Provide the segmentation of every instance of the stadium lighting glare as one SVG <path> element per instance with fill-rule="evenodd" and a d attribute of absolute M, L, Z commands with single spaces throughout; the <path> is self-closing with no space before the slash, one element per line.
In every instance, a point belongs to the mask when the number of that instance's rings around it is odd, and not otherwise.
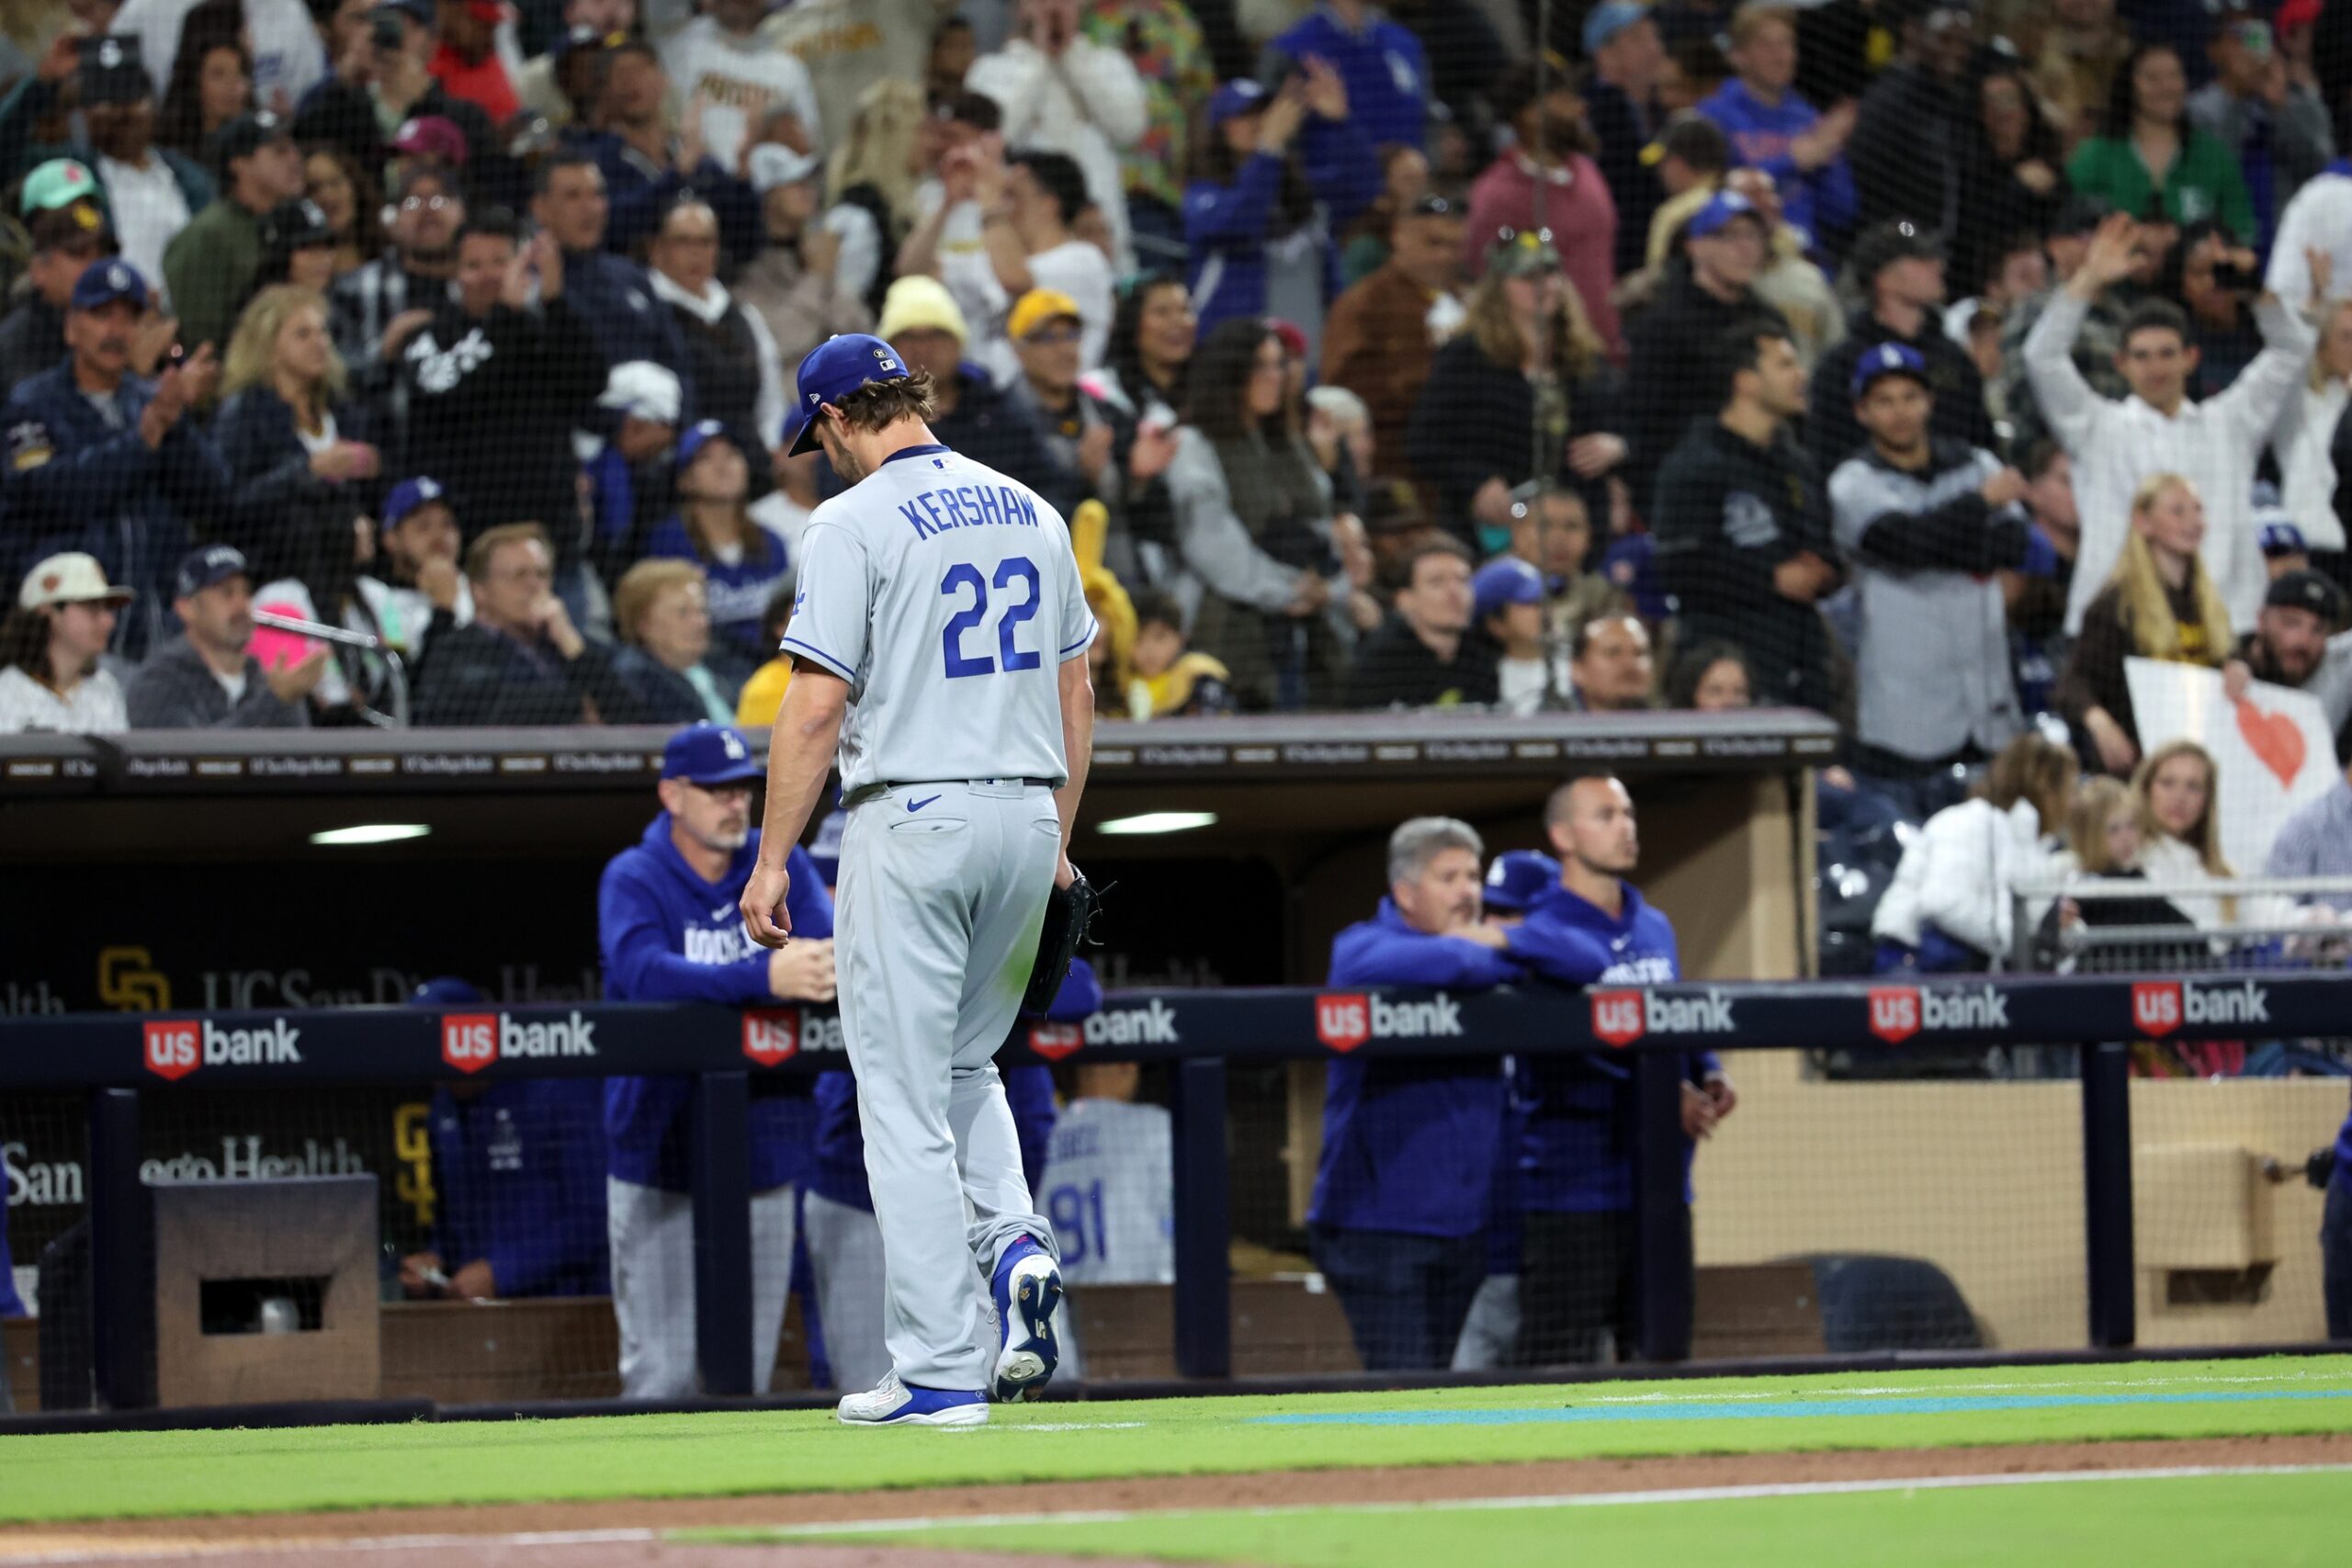
<path fill-rule="evenodd" d="M 429 825 L 418 823 L 366 823 L 313 832 L 309 838 L 311 845 L 335 847 L 381 844 L 422 838 L 432 832 Z"/>
<path fill-rule="evenodd" d="M 1217 813 L 1204 811 L 1160 811 L 1106 820 L 1097 824 L 1095 830 L 1101 834 L 1114 836 L 1159 835 L 1214 826 L 1218 820 Z"/>

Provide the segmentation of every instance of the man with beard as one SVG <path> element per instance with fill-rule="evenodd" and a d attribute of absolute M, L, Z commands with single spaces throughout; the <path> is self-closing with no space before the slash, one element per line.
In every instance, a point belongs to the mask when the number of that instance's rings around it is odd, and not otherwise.
<path fill-rule="evenodd" d="M 357 581 L 358 601 L 346 612 L 353 629 L 370 632 L 413 664 L 435 632 L 472 624 L 474 606 L 469 586 L 458 566 L 461 541 L 460 528 L 442 486 L 431 477 L 418 476 L 395 485 L 383 503 L 379 527 L 378 574 L 362 574 Z"/>
<path fill-rule="evenodd" d="M 215 544 L 193 552 L 178 567 L 173 607 L 186 631 L 157 649 L 130 682 L 124 696 L 130 722 L 137 729 L 305 728 L 309 723 L 307 699 L 327 668 L 328 653 L 322 645 L 298 663 L 266 670 L 249 649 L 254 632 L 252 583 L 243 556 L 232 547 Z"/>
<path fill-rule="evenodd" d="M 1520 1058 L 1514 1099 L 1528 1115 L 1519 1160 L 1524 1212 L 1520 1365 L 1598 1361 L 1608 1333 L 1622 1359 L 1672 1359 L 1688 1353 L 1688 1319 L 1669 1330 L 1678 1343 L 1636 1345 L 1633 1147 L 1634 1076 L 1627 1057 L 1612 1053 Z M 1620 780 L 1600 774 L 1575 779 L 1553 792 L 1544 812 L 1547 835 L 1562 868 L 1558 886 L 1529 905 L 1524 920 L 1510 932 L 1504 953 L 1541 978 L 1576 987 L 1640 987 L 1679 980 L 1678 942 L 1671 925 L 1627 880 L 1639 863 L 1635 806 Z M 1736 1108 L 1737 1095 L 1713 1052 L 1684 1055 L 1681 1107 L 1686 1179 L 1681 1216 L 1681 1269 L 1690 1269 L 1687 1175 L 1696 1139 L 1706 1137 Z"/>
<path fill-rule="evenodd" d="M 658 791 L 662 808 L 638 841 L 610 861 L 599 885 L 597 922 L 608 998 L 614 1000 L 767 1006 L 778 1001 L 831 1002 L 835 995 L 831 899 L 808 851 L 795 843 L 786 854 L 792 942 L 772 953 L 751 944 L 736 906 L 760 853 L 761 835 L 752 826 L 752 795 L 762 769 L 741 731 L 703 722 L 673 733 L 665 746 Z M 605 1085 L 608 1229 L 623 1395 L 634 1399 L 688 1397 L 696 1393 L 695 1272 L 696 1220 L 690 1193 L 689 1077 L 665 1075 L 614 1077 Z M 751 1236 L 718 1237 L 715 1245 L 751 1248 L 753 1393 L 765 1393 L 774 1368 L 794 1251 L 794 1185 L 805 1179 L 812 1151 L 808 1078 L 797 1078 L 782 1093 L 753 1098 L 750 1111 Z"/>
<path fill-rule="evenodd" d="M 431 319 L 457 272 L 456 238 L 468 215 L 464 197 L 448 171 L 428 166 L 411 169 L 390 197 L 390 249 L 334 283 L 329 294 L 330 331 L 357 394 L 388 400 L 397 382 L 397 367 L 407 344 Z M 405 418 L 404 405 L 386 409 L 395 426 Z"/>
<path fill-rule="evenodd" d="M 2330 729 L 2339 735 L 2339 749 L 2352 719 L 2352 632 L 2342 632 L 2346 601 L 2335 582 L 2315 570 L 2305 570 L 2287 573 L 2269 584 L 2253 630 L 2245 636 L 2224 671 L 2225 690 L 2234 702 L 2253 679 L 2307 692 L 2320 700 Z"/>
<path fill-rule="evenodd" d="M 66 360 L 17 386 L 0 411 L 0 511 L 28 559 L 76 549 L 98 559 L 108 581 L 137 590 L 141 595 L 117 622 L 116 650 L 136 659 L 163 636 L 160 609 L 177 561 L 189 546 L 189 520 L 214 515 L 227 504 L 230 472 L 216 446 L 186 413 L 212 394 L 220 367 L 209 344 L 152 381 L 130 371 L 133 345 L 149 302 L 145 283 L 130 262 L 104 257 L 89 264 L 74 285 L 65 310 Z"/>

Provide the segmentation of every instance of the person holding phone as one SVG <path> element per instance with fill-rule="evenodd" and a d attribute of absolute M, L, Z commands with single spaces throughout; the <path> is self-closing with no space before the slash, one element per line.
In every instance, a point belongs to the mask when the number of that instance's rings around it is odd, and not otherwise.
<path fill-rule="evenodd" d="M 1118 154 L 1144 135 L 1148 110 L 1142 81 L 1125 52 L 1080 33 L 1080 0 L 1019 0 L 1015 37 L 1001 50 L 976 61 L 964 81 L 967 89 L 992 98 L 1001 108 L 1005 146 L 1061 153 L 1076 161 L 1084 175 L 1087 194 L 1110 228 L 1113 271 L 1122 275 L 1135 268 Z"/>

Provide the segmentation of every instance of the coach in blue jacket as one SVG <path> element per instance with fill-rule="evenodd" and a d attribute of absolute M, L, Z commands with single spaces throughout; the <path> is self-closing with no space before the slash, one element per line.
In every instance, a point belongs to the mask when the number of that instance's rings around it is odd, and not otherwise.
<path fill-rule="evenodd" d="M 1516 1088 L 1528 1117 L 1522 1145 L 1520 1194 L 1523 1206 L 1521 1363 L 1532 1366 L 1598 1359 L 1603 1329 L 1611 1331 L 1621 1358 L 1635 1351 L 1632 1063 L 1624 1054 L 1520 1057 Z M 1535 976 L 1570 985 L 1642 987 L 1679 979 L 1679 953 L 1672 925 L 1624 879 L 1638 864 L 1638 838 L 1634 803 L 1622 783 L 1611 776 L 1576 779 L 1555 792 L 1546 806 L 1546 830 L 1563 866 L 1560 884 L 1510 934 L 1510 953 Z M 1736 1095 L 1712 1051 L 1686 1056 L 1682 1107 L 1686 1174 L 1695 1139 L 1709 1135 L 1736 1104 Z M 1690 1266 L 1688 1174 L 1679 1238 L 1686 1269 Z M 1667 1359 L 1687 1352 L 1688 1324 L 1680 1346 L 1655 1348 Z"/>
<path fill-rule="evenodd" d="M 0 565 L 10 578 L 35 560 L 68 549 L 95 556 L 110 582 L 134 589 L 139 596 L 118 619 L 115 650 L 137 660 L 175 630 L 165 619 L 175 570 L 192 545 L 191 531 L 209 526 L 228 504 L 229 470 L 218 449 L 187 412 L 209 397 L 220 369 L 209 344 L 152 381 L 130 370 L 131 345 L 148 303 L 148 287 L 134 267 L 118 258 L 101 257 L 80 273 L 65 311 L 66 360 L 16 387 L 0 411 Z"/>
<path fill-rule="evenodd" d="M 760 846 L 751 821 L 752 785 L 763 771 L 740 730 L 704 722 L 677 732 L 666 745 L 659 790 L 663 808 L 639 840 L 607 864 L 599 888 L 599 926 L 606 996 L 615 1000 L 676 1000 L 752 1006 L 786 999 L 829 1003 L 835 995 L 831 900 L 803 848 L 790 852 L 792 942 L 771 953 L 752 944 L 741 929 L 739 901 Z M 678 1398 L 695 1392 L 693 1226 L 687 1143 L 688 1078 L 665 1075 L 606 1079 L 605 1110 L 613 1292 L 620 1336 L 623 1392 L 629 1398 Z M 789 1280 L 794 1236 L 794 1184 L 805 1177 L 811 1111 L 806 1092 L 755 1097 L 751 1107 L 754 1391 L 765 1392 L 772 1375 Z"/>
<path fill-rule="evenodd" d="M 873 1214 L 854 1075 L 829 1071 L 817 1077 L 815 1152 L 803 1211 L 825 1354 L 838 1388 L 871 1387 L 892 1370 L 883 1333 L 884 1277 L 881 1233 Z M 1058 1115 L 1050 1069 L 1031 1061 L 1000 1067 L 1015 1127 L 1025 1179 L 1032 1192 L 1043 1192 L 1046 1156 Z M 1048 1021 L 1076 1023 L 1101 1009 L 1103 994 L 1091 964 L 1077 958 L 1045 1016 Z M 1033 1019 L 1018 1019 L 1006 1048 L 1026 1039 Z M 1065 1325 L 1062 1371 L 1077 1374 Z"/>
<path fill-rule="evenodd" d="M 432 1250 L 404 1258 L 400 1277 L 409 1296 L 463 1300 L 607 1294 L 609 1288 L 602 1082 L 593 1077 L 542 1077 L 494 1082 L 468 1079 L 436 1085 L 429 1111 L 429 1136 L 435 1216 Z M 480 1009 L 484 999 L 479 989 L 462 979 L 447 977 L 425 982 L 411 999 L 413 1006 L 447 1010 Z"/>
<path fill-rule="evenodd" d="M 1488 1220 L 1506 1086 L 1495 1059 L 1366 1060 L 1343 1055 L 1328 1068 L 1322 1148 L 1308 1218 L 1317 1263 L 1338 1294 L 1367 1371 L 1447 1367 L 1485 1271 L 1483 1231 Z M 1373 919 L 1350 926 L 1335 939 L 1329 977 L 1331 986 L 1489 987 L 1520 977 L 1522 967 L 1504 951 L 1510 933 L 1480 920 L 1483 844 L 1475 830 L 1456 819 L 1430 817 L 1405 821 L 1390 837 L 1387 863 L 1389 892 Z M 1383 1033 L 1368 1013 L 1356 1038 Z"/>
<path fill-rule="evenodd" d="M 2322 1230 L 2324 1303 L 2328 1337 L 2333 1340 L 2352 1340 L 2352 1115 L 2347 1115 L 2334 1145 L 2332 1174 L 2325 1191 Z"/>

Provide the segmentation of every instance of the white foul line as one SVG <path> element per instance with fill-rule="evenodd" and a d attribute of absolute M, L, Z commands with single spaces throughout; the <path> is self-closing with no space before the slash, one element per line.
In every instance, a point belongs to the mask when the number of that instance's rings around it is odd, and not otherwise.
<path fill-rule="evenodd" d="M 780 1539 L 977 1528 L 1123 1523 L 1202 1514 L 1252 1517 L 1277 1517 L 1318 1513 L 1393 1513 L 1439 1510 L 1488 1511 L 1708 1502 L 2089 1482 L 2158 1481 L 2252 1475 L 2352 1474 L 2352 1463 L 2297 1465 L 2160 1467 L 2128 1470 L 2089 1470 L 1744 1484 L 1710 1487 L 1352 1504 L 1295 1504 L 1227 1509 L 1129 1509 L 883 1518 L 779 1527 L 766 1533 Z"/>

